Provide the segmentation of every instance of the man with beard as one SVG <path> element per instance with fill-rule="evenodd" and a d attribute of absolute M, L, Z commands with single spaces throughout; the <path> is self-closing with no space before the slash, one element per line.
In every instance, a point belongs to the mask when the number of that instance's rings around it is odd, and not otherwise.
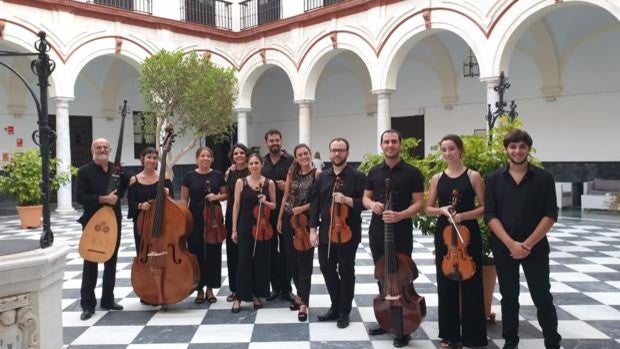
<path fill-rule="evenodd" d="M 363 174 L 347 164 L 347 160 L 349 152 L 349 142 L 343 138 L 336 138 L 331 141 L 329 146 L 332 168 L 321 172 L 312 190 L 310 212 L 309 216 L 310 240 L 314 246 L 318 246 L 320 268 L 324 278 L 330 296 L 331 306 L 327 312 L 317 317 L 319 321 L 337 320 L 337 328 L 345 328 L 349 326 L 349 315 L 351 310 L 355 283 L 355 262 L 356 252 L 361 239 L 361 222 L 362 200 L 365 178 Z M 350 229 L 353 237 L 347 242 L 335 243 L 329 239 L 330 226 L 335 214 L 331 204 L 340 204 L 345 205 L 349 208 L 345 223 Z M 334 190 L 337 179 L 342 186 Z M 320 229 L 317 237 L 317 229 L 320 223 Z"/>
<path fill-rule="evenodd" d="M 77 175 L 77 202 L 83 205 L 83 215 L 77 220 L 84 228 L 93 215 L 105 204 L 113 206 L 118 228 L 118 237 L 113 255 L 104 265 L 102 292 L 100 307 L 105 310 L 123 310 L 122 306 L 115 302 L 113 291 L 115 284 L 115 280 L 117 256 L 120 243 L 121 219 L 120 198 L 126 187 L 127 181 L 122 177 L 120 188 L 107 194 L 107 189 L 111 176 L 113 164 L 108 161 L 111 150 L 110 142 L 103 138 L 99 138 L 92 141 L 91 150 L 93 161 L 79 168 Z M 80 320 L 87 320 L 94 314 L 97 301 L 94 292 L 96 284 L 98 271 L 98 263 L 84 260 L 81 289 L 81 298 L 80 303 L 83 311 L 80 316 Z"/>
<path fill-rule="evenodd" d="M 276 209 L 272 211 L 270 218 L 270 223 L 274 230 L 277 225 L 277 220 L 284 193 L 285 183 L 288 170 L 294 158 L 282 149 L 282 136 L 280 131 L 276 129 L 271 129 L 266 132 L 264 137 L 269 153 L 263 157 L 264 163 L 262 173 L 263 176 L 274 181 L 276 185 Z M 272 293 L 266 298 L 268 301 L 275 300 L 279 296 L 284 300 L 294 302 L 295 297 L 291 293 L 292 289 L 291 284 L 292 276 L 288 269 L 285 252 L 284 239 L 280 239 L 279 234 L 274 234 L 272 242 L 271 263 L 271 281 Z"/>
<path fill-rule="evenodd" d="M 504 349 L 516 348 L 519 341 L 518 333 L 519 295 L 520 288 L 519 277 L 519 265 L 523 270 L 531 296 L 537 309 L 538 322 L 542 329 L 546 348 L 560 348 L 561 337 L 557 331 L 558 323 L 557 315 L 550 289 L 549 272 L 549 258 L 550 248 L 546 235 L 557 219 L 558 213 L 555 191 L 554 179 L 548 171 L 531 165 L 528 160 L 533 141 L 527 132 L 517 129 L 507 134 L 503 141 L 509 164 L 490 175 L 487 180 L 485 196 L 485 219 L 489 227 L 494 233 L 491 237 L 491 246 L 495 260 L 500 288 L 502 316 L 502 335 L 505 340 Z"/>
<path fill-rule="evenodd" d="M 422 173 L 416 168 L 402 161 L 400 155 L 402 136 L 397 130 L 391 129 L 383 132 L 381 136 L 381 147 L 384 157 L 384 162 L 376 166 L 369 171 L 364 192 L 363 203 L 365 207 L 373 212 L 369 229 L 369 244 L 375 265 L 384 254 L 384 231 L 385 223 L 393 224 L 395 250 L 410 256 L 413 249 L 412 218 L 422 209 L 424 197 L 424 179 Z M 392 204 L 393 210 L 385 210 L 385 181 L 390 178 L 393 197 Z M 395 337 L 393 344 L 396 347 L 402 347 L 407 345 L 410 339 L 410 334 Z M 379 335 L 387 332 L 378 326 L 368 330 L 370 335 Z"/>

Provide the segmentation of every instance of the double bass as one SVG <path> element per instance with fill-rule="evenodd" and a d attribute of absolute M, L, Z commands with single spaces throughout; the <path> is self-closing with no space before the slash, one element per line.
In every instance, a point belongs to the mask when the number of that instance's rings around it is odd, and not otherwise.
<path fill-rule="evenodd" d="M 178 204 L 165 194 L 164 185 L 165 180 L 166 158 L 174 138 L 173 130 L 170 125 L 166 130 L 166 135 L 162 145 L 161 168 L 154 205 L 149 211 L 140 211 L 137 221 L 137 225 L 141 238 L 138 256 L 134 258 L 131 273 L 131 280 L 134 291 L 144 301 L 153 305 L 166 305 L 176 303 L 188 297 L 195 289 L 199 280 L 199 267 L 195 256 L 189 253 L 186 240 L 192 229 L 193 221 L 191 213 L 186 206 Z"/>
<path fill-rule="evenodd" d="M 343 181 L 341 177 L 337 176 L 335 180 L 332 195 L 332 201 L 330 209 L 330 222 L 328 248 L 328 258 L 330 254 L 331 244 L 343 244 L 349 242 L 352 238 L 352 230 L 346 222 L 347 217 L 348 219 L 349 208 L 346 204 L 336 203 L 334 199 L 334 193 L 342 191 Z"/>
<path fill-rule="evenodd" d="M 373 299 L 373 304 L 375 316 L 381 328 L 398 336 L 408 335 L 414 332 L 419 326 L 426 313 L 426 305 L 424 297 L 420 296 L 414 289 L 413 282 L 418 276 L 417 266 L 409 255 L 395 250 L 393 223 L 384 223 L 384 254 L 376 263 L 374 276 L 379 281 L 380 294 Z M 390 179 L 385 179 L 385 210 L 392 210 L 392 191 Z"/>
<path fill-rule="evenodd" d="M 98 209 L 85 226 L 79 244 L 79 253 L 85 260 L 98 263 L 103 263 L 109 260 L 112 256 L 116 247 L 119 229 L 113 206 L 108 205 L 104 205 Z M 110 174 L 110 178 L 106 190 L 107 194 L 119 189 L 120 185 L 122 169 L 121 166 L 121 160 L 125 119 L 127 114 L 127 100 L 124 100 L 121 115 L 121 122 L 118 143 L 116 150 L 114 164 L 109 168 Z"/>
<path fill-rule="evenodd" d="M 223 224 L 223 218 L 222 209 L 219 204 L 209 201 L 206 197 L 208 194 L 212 192 L 212 187 L 210 182 L 208 179 L 205 183 L 205 207 L 203 211 L 204 225 L 204 241 L 208 244 L 217 244 L 221 243 L 226 239 L 227 233 L 225 226 Z"/>
<path fill-rule="evenodd" d="M 452 194 L 451 206 L 448 218 L 450 224 L 443 229 L 442 235 L 447 248 L 446 254 L 442 258 L 442 272 L 447 278 L 456 281 L 464 281 L 473 277 L 476 271 L 476 266 L 472 257 L 468 254 L 467 247 L 470 243 L 471 233 L 469 229 L 464 225 L 456 224 L 453 217 L 458 201 L 460 195 L 457 189 L 453 189 Z"/>
<path fill-rule="evenodd" d="M 257 241 L 263 241 L 270 240 L 273 236 L 274 231 L 272 227 L 269 222 L 269 218 L 271 214 L 271 209 L 259 201 L 259 204 L 253 208 L 254 225 L 252 226 L 251 233 L 254 240 L 253 251 L 252 257 L 254 257 L 256 251 Z M 263 190 L 263 185 L 260 185 L 257 191 L 260 196 Z"/>

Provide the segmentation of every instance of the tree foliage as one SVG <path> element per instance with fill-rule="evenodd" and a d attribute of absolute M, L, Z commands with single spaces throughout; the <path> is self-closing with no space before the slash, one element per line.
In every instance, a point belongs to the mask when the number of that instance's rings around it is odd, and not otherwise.
<path fill-rule="evenodd" d="M 190 140 L 189 144 L 179 151 L 168 162 L 168 166 L 172 167 L 179 159 L 183 155 L 196 146 L 201 138 L 209 136 L 217 136 L 227 133 L 234 126 L 233 109 L 237 96 L 237 81 L 233 69 L 217 67 L 207 59 L 194 52 L 186 53 L 181 51 L 171 52 L 163 50 L 145 60 L 141 66 L 140 87 L 141 96 L 147 107 L 143 117 L 154 121 L 155 126 L 155 135 L 161 134 L 162 127 L 169 123 L 173 124 L 178 135 L 186 137 Z M 156 144 L 159 150 L 159 145 L 156 139 Z"/>

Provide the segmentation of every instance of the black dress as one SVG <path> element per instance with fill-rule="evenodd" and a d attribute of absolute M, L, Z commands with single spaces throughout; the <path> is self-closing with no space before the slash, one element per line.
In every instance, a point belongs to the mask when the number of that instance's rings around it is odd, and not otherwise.
<path fill-rule="evenodd" d="M 240 206 L 237 227 L 237 233 L 239 260 L 237 275 L 237 299 L 244 301 L 253 301 L 253 296 L 260 297 L 267 297 L 269 293 L 270 267 L 270 257 L 272 240 L 257 241 L 255 253 L 253 257 L 254 247 L 254 240 L 251 233 L 252 228 L 255 223 L 253 214 L 253 210 L 258 204 L 258 192 L 249 186 L 247 178 L 243 178 L 243 188 L 240 194 Z M 267 179 L 263 189 L 262 194 L 269 196 L 269 180 Z"/>
<path fill-rule="evenodd" d="M 128 218 L 133 219 L 133 231 L 136 250 L 136 254 L 139 254 L 140 248 L 140 236 L 138 232 L 137 222 L 140 211 L 137 207 L 140 203 L 155 199 L 157 192 L 158 181 L 148 185 L 140 183 L 136 175 L 136 182 L 129 186 L 128 191 Z M 169 189 L 169 197 L 174 198 L 172 184 L 169 178 L 164 181 L 164 186 Z"/>
<path fill-rule="evenodd" d="M 247 169 L 230 171 L 226 184 L 228 191 L 228 197 L 225 216 L 225 226 L 227 231 L 226 244 L 227 264 L 228 272 L 229 288 L 232 293 L 237 291 L 236 283 L 237 285 L 236 279 L 238 264 L 238 245 L 231 240 L 232 226 L 232 214 L 234 203 L 235 186 L 237 179 L 243 178 L 249 175 L 249 170 Z"/>
<path fill-rule="evenodd" d="M 447 250 L 442 234 L 443 230 L 449 223 L 445 216 L 441 216 L 438 220 L 437 229 L 435 236 L 435 258 L 438 294 L 439 337 L 454 343 L 459 342 L 468 347 L 487 346 L 486 322 L 484 314 L 482 268 L 482 244 L 480 231 L 477 220 L 469 220 L 458 223 L 467 227 L 471 233 L 470 243 L 468 247 L 468 252 L 473 258 L 476 265 L 476 272 L 471 279 L 459 282 L 448 279 L 441 270 L 442 259 Z M 443 173 L 437 182 L 437 195 L 440 207 L 452 204 L 452 193 L 455 188 L 460 194 L 460 199 L 455 208 L 457 212 L 465 212 L 475 209 L 475 192 L 471 184 L 467 169 L 459 176 L 454 179 Z M 459 307 L 462 311 L 459 318 Z M 459 298 L 459 283 L 461 295 Z M 463 304 L 459 304 L 461 299 Z"/>
<path fill-rule="evenodd" d="M 181 185 L 189 188 L 189 208 L 193 218 L 193 228 L 188 240 L 188 247 L 190 252 L 196 256 L 200 267 L 200 280 L 197 288 L 202 289 L 205 285 L 209 288 L 219 288 L 221 285 L 221 265 L 222 257 L 221 248 L 222 244 L 204 244 L 204 218 L 203 213 L 205 205 L 205 198 L 208 193 L 206 184 L 208 180 L 211 188 L 210 193 L 219 194 L 220 188 L 226 185 L 224 177 L 220 171 L 212 170 L 206 174 L 200 174 L 194 170 L 186 174 Z"/>

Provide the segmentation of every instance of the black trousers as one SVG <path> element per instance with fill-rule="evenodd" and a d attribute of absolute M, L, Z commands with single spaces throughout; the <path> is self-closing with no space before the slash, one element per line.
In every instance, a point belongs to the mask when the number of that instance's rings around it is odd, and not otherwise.
<path fill-rule="evenodd" d="M 328 259 L 328 244 L 322 243 L 319 244 L 319 258 L 320 268 L 324 278 L 331 300 L 331 307 L 336 310 L 341 314 L 348 314 L 351 310 L 355 284 L 355 261 L 356 253 L 359 243 L 357 242 L 348 242 L 350 243 L 336 245 L 335 243 L 331 245 Z"/>
<path fill-rule="evenodd" d="M 282 228 L 283 232 L 282 237 L 285 242 L 287 258 L 288 268 L 291 275 L 297 291 L 297 294 L 300 298 L 303 304 L 308 305 L 311 286 L 311 278 L 313 271 L 314 248 L 301 252 L 294 249 L 293 241 L 295 232 L 290 223 L 291 214 L 285 213 L 283 215 Z"/>
<path fill-rule="evenodd" d="M 413 248 L 413 237 L 411 231 L 407 232 L 400 232 L 394 231 L 394 236 L 395 250 L 398 252 L 402 252 L 410 256 L 412 252 Z M 369 232 L 369 245 L 371 249 L 372 258 L 375 264 L 384 254 L 384 235 L 382 230 L 377 232 Z"/>
<path fill-rule="evenodd" d="M 217 288 L 221 287 L 221 269 L 222 259 L 221 248 L 222 244 L 205 244 L 202 229 L 198 229 L 194 228 L 188 239 L 188 247 L 190 252 L 196 256 L 199 265 L 200 273 L 200 279 L 197 288 L 201 290 L 205 286 L 209 288 Z"/>
<path fill-rule="evenodd" d="M 88 261 L 84 260 L 83 266 L 82 281 L 80 293 L 81 294 L 80 305 L 83 310 L 94 310 L 96 306 L 97 302 L 95 295 L 95 290 L 98 274 L 98 263 Z M 117 222 L 119 228 L 118 233 L 117 240 L 114 252 L 112 256 L 108 261 L 104 263 L 104 269 L 102 287 L 102 295 L 100 305 L 103 306 L 110 306 L 115 302 L 113 290 L 114 292 L 117 259 L 121 236 L 121 224 L 120 219 Z"/>
<path fill-rule="evenodd" d="M 500 242 L 492 240 L 492 248 L 495 259 L 500 290 L 502 297 L 501 301 L 502 319 L 502 336 L 507 342 L 519 343 L 518 328 L 519 303 L 518 299 L 520 291 L 519 277 L 519 266 L 522 266 L 531 297 L 536 307 L 538 321 L 543 333 L 545 348 L 559 348 L 561 337 L 557 331 L 558 323 L 556 310 L 550 290 L 549 273 L 549 245 L 536 246 L 528 257 L 520 260 L 513 259 L 510 255 L 508 249 Z"/>
<path fill-rule="evenodd" d="M 236 278 L 238 267 L 239 261 L 238 263 L 239 256 L 238 249 L 238 245 L 232 241 L 230 231 L 229 231 L 226 238 L 227 269 L 228 271 L 229 288 L 231 292 L 237 292 L 237 278 Z"/>
<path fill-rule="evenodd" d="M 277 218 L 279 210 L 279 205 L 276 210 L 273 211 L 270 217 L 270 223 L 275 231 L 271 243 L 271 268 L 270 279 L 272 290 L 277 292 L 286 293 L 290 293 L 292 290 L 291 284 L 292 276 L 289 270 L 287 262 L 287 257 L 285 240 L 276 232 Z"/>

